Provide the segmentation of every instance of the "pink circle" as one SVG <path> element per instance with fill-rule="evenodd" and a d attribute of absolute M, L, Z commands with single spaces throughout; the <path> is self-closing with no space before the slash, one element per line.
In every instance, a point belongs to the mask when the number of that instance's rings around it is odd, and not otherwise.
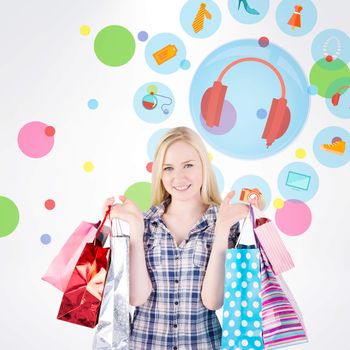
<path fill-rule="evenodd" d="M 54 144 L 54 137 L 46 135 L 46 129 L 48 125 L 41 122 L 35 121 L 27 124 L 22 127 L 18 135 L 18 145 L 21 151 L 26 155 L 33 158 L 39 158 L 44 156 L 48 154 L 51 150 Z"/>
<path fill-rule="evenodd" d="M 45 205 L 46 209 L 51 210 L 55 208 L 55 201 L 51 199 L 49 199 L 45 201 Z"/>
<path fill-rule="evenodd" d="M 153 162 L 149 162 L 148 164 L 147 162 L 146 169 L 149 173 L 152 173 L 152 170 Z"/>
<path fill-rule="evenodd" d="M 307 205 L 303 202 L 295 200 L 286 200 L 282 209 L 277 209 L 275 216 L 275 220 L 278 227 L 281 231 L 287 235 L 292 236 L 297 236 L 305 232 L 309 227 L 311 223 L 312 217 L 311 211 Z"/>

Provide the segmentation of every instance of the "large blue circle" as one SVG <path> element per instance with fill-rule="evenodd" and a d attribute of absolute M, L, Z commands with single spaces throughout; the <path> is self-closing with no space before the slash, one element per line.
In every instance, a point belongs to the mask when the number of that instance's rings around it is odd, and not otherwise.
<path fill-rule="evenodd" d="M 196 128 L 203 138 L 215 149 L 233 158 L 248 159 L 257 159 L 271 156 L 284 149 L 293 141 L 303 128 L 308 115 L 310 97 L 308 93 L 308 83 L 304 73 L 293 57 L 283 49 L 271 43 L 264 48 L 259 45 L 257 40 L 246 39 L 232 42 L 220 47 L 206 57 L 197 70 L 191 83 L 190 96 L 190 106 L 192 118 Z M 226 93 L 225 100 L 233 105 L 237 113 L 235 125 L 224 134 L 215 134 L 214 130 L 206 130 L 203 126 L 201 120 L 201 103 L 202 97 L 207 88 L 211 87 L 223 69 L 233 61 L 244 57 L 255 57 L 263 59 L 273 64 L 280 71 L 286 86 L 286 95 L 291 113 L 291 120 L 288 128 L 283 136 L 275 140 L 269 148 L 266 147 L 266 141 L 261 137 L 268 118 L 260 119 L 256 116 L 257 110 L 262 109 L 270 110 L 272 99 L 281 97 L 281 88 L 278 78 L 271 69 L 261 63 L 253 62 L 244 62 L 235 66 L 227 72 L 222 81 L 224 85 L 228 86 Z"/>

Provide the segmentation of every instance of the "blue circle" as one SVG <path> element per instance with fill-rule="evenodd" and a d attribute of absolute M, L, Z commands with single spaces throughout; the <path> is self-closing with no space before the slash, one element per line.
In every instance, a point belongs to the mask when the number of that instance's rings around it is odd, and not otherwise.
<path fill-rule="evenodd" d="M 153 162 L 154 160 L 155 151 L 156 151 L 158 144 L 161 138 L 169 129 L 170 128 L 164 128 L 162 129 L 161 129 L 152 134 L 147 144 L 147 153 L 150 160 L 151 161 Z"/>
<path fill-rule="evenodd" d="M 340 167 L 344 165 L 349 162 L 350 158 L 350 136 L 349 132 L 342 128 L 338 127 L 329 127 L 320 131 L 317 135 L 314 141 L 313 145 L 313 149 L 315 156 L 320 163 L 328 167 L 333 168 Z M 345 153 L 337 153 L 324 150 L 322 145 L 331 144 L 335 137 L 340 137 L 344 143 L 345 141 Z"/>
<path fill-rule="evenodd" d="M 201 0 L 191 0 L 186 2 L 181 11 L 180 17 L 180 21 L 182 26 L 186 33 L 193 37 L 198 38 L 206 38 L 210 36 L 217 31 L 221 23 L 221 15 L 219 7 L 211 0 L 207 0 L 204 2 Z M 200 10 L 201 5 L 205 7 Z M 199 17 L 197 22 L 197 12 Z M 202 25 L 198 24 L 202 23 Z"/>
<path fill-rule="evenodd" d="M 95 99 L 90 99 L 88 102 L 88 107 L 93 110 L 97 108 L 98 106 L 98 101 Z"/>
<path fill-rule="evenodd" d="M 331 56 L 336 55 L 333 59 L 338 58 L 345 62 L 350 62 L 350 37 L 345 33 L 337 29 L 328 29 L 319 33 L 314 39 L 312 43 L 312 55 L 315 61 L 317 61 L 329 55 Z"/>
<path fill-rule="evenodd" d="M 305 202 L 311 199 L 316 193 L 318 189 L 319 185 L 319 179 L 318 175 L 314 169 L 308 164 L 303 162 L 295 162 L 289 164 L 282 169 L 278 177 L 278 186 L 279 190 L 283 197 L 287 200 L 293 199 Z"/>
<path fill-rule="evenodd" d="M 314 27 L 316 23 L 317 19 L 317 11 L 315 5 L 309 0 L 300 0 L 296 1 L 292 0 L 283 0 L 279 5 L 276 12 L 276 20 L 279 27 L 283 32 L 291 36 L 301 36 L 305 35 L 311 31 Z M 295 27 L 294 30 L 292 25 L 288 24 L 292 16 L 295 16 L 295 7 L 301 5 L 302 9 L 300 12 L 300 19 L 301 27 Z"/>
<path fill-rule="evenodd" d="M 164 74 L 170 74 L 180 69 L 181 63 L 186 57 L 186 49 L 182 41 L 176 35 L 169 33 L 162 33 L 155 36 L 149 40 L 145 49 L 145 55 L 146 61 L 150 68 L 159 73 Z"/>
<path fill-rule="evenodd" d="M 231 188 L 231 190 L 235 191 L 235 195 L 232 200 L 232 202 L 237 203 L 241 201 L 239 200 L 241 192 L 243 188 L 253 189 L 254 188 L 258 188 L 262 194 L 266 204 L 266 206 L 264 210 L 270 205 L 271 199 L 271 190 L 267 182 L 262 178 L 258 176 L 254 175 L 246 175 L 236 180 Z"/>
<path fill-rule="evenodd" d="M 190 90 L 190 106 L 192 118 L 196 128 L 203 138 L 215 149 L 234 158 L 247 159 L 257 159 L 272 156 L 285 148 L 293 141 L 303 128 L 308 116 L 310 97 L 307 92 L 308 83 L 303 71 L 293 57 L 283 49 L 271 43 L 268 47 L 262 48 L 257 41 L 248 39 L 231 42 L 217 49 L 206 57 L 200 65 L 193 78 Z M 273 98 L 279 99 L 281 95 L 281 86 L 279 80 L 272 70 L 263 64 L 256 62 L 244 62 L 235 66 L 227 72 L 221 83 L 228 86 L 224 99 L 234 106 L 237 120 L 233 128 L 223 135 L 217 135 L 206 130 L 202 125 L 201 104 L 203 94 L 217 80 L 219 75 L 229 63 L 243 57 L 255 57 L 263 59 L 274 65 L 281 74 L 286 86 L 286 96 L 291 114 L 290 123 L 285 133 L 274 141 L 271 146 L 267 148 L 265 139 L 262 138 L 264 129 L 268 119 L 258 119 L 255 112 L 259 109 L 270 110 Z"/>
<path fill-rule="evenodd" d="M 219 168 L 213 165 L 212 166 L 213 170 L 215 174 L 216 179 L 219 191 L 222 194 L 224 187 L 224 177 L 222 173 Z"/>
<path fill-rule="evenodd" d="M 308 87 L 308 91 L 309 95 L 313 95 L 312 96 L 317 94 L 318 93 L 318 89 L 317 86 L 313 85 L 311 85 Z"/>
<path fill-rule="evenodd" d="M 265 119 L 267 117 L 267 113 L 266 109 L 258 109 L 256 114 L 259 119 Z"/>
<path fill-rule="evenodd" d="M 191 65 L 189 61 L 185 59 L 186 60 L 182 60 L 180 64 L 181 68 L 184 70 L 188 70 L 191 66 Z"/>
<path fill-rule="evenodd" d="M 332 100 L 331 98 L 325 99 L 326 103 L 327 106 L 330 112 L 336 116 L 343 119 L 350 119 L 350 90 L 349 88 L 347 89 L 343 89 L 338 103 L 337 105 L 333 105 Z"/>
<path fill-rule="evenodd" d="M 166 86 L 158 82 L 150 82 L 143 85 L 139 88 L 135 94 L 133 103 L 135 111 L 140 118 L 144 121 L 152 124 L 159 123 L 164 121 L 171 116 L 175 106 L 175 100 L 173 94 L 170 89 Z M 148 92 L 150 85 L 156 87 L 156 93 L 150 94 Z M 153 102 L 152 108 L 147 108 L 147 105 L 144 104 L 148 102 L 150 106 Z"/>
<path fill-rule="evenodd" d="M 46 245 L 50 243 L 51 241 L 51 236 L 47 234 L 44 234 L 40 237 L 41 243 Z"/>
<path fill-rule="evenodd" d="M 143 42 L 147 40 L 148 38 L 148 33 L 144 31 L 140 31 L 138 34 L 138 39 Z"/>
<path fill-rule="evenodd" d="M 229 12 L 238 22 L 246 24 L 251 24 L 256 23 L 260 21 L 264 18 L 268 11 L 269 7 L 269 0 L 263 0 L 265 1 L 257 0 L 229 0 L 228 2 Z"/>

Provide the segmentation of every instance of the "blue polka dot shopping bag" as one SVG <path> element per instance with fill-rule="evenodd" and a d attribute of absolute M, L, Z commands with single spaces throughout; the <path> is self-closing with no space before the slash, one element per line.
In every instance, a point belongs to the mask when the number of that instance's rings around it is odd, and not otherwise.
<path fill-rule="evenodd" d="M 223 307 L 222 334 L 221 349 L 224 350 L 264 349 L 262 334 L 262 303 L 260 295 L 261 287 L 260 258 L 260 250 L 251 245 L 242 246 L 244 233 L 243 227 L 247 228 L 253 231 L 250 217 L 247 217 L 241 231 L 240 237 L 235 248 L 226 249 L 225 274 L 224 303 Z"/>

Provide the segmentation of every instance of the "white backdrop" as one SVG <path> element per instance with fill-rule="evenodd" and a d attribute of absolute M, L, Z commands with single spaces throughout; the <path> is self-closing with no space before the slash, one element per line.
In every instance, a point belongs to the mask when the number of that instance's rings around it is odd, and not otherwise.
<path fill-rule="evenodd" d="M 0 195 L 11 198 L 20 210 L 20 221 L 14 233 L 0 239 L 0 298 L 1 302 L 0 323 L 0 348 L 9 350 L 26 349 L 74 350 L 91 348 L 93 330 L 56 320 L 62 294 L 40 279 L 50 262 L 72 231 L 82 220 L 97 221 L 101 215 L 101 205 L 106 197 L 123 193 L 132 183 L 152 180 L 144 165 L 148 162 L 146 147 L 149 138 L 157 129 L 182 125 L 193 127 L 188 104 L 188 93 L 193 73 L 205 56 L 222 44 L 236 39 L 260 37 L 261 33 L 288 51 L 299 62 L 307 76 L 313 63 L 310 49 L 313 38 L 322 30 L 332 28 L 348 31 L 348 4 L 345 0 L 317 1 L 318 20 L 314 29 L 304 37 L 288 37 L 279 30 L 275 21 L 275 11 L 279 1 L 271 1 L 268 15 L 260 22 L 251 26 L 238 23 L 228 14 L 226 1 L 217 1 L 222 13 L 222 25 L 214 35 L 203 41 L 189 37 L 182 29 L 179 19 L 179 14 L 184 2 L 164 0 L 139 1 L 135 0 L 15 1 L 1 1 L 0 24 L 1 47 L 0 72 L 1 117 L 0 122 Z M 313 155 L 312 142 L 319 130 L 328 126 L 338 126 L 349 130 L 349 120 L 337 118 L 331 115 L 321 97 L 312 97 L 309 118 L 303 130 L 287 148 L 274 156 L 260 161 L 235 160 L 207 146 L 214 157 L 213 162 L 225 176 L 224 195 L 236 179 L 247 174 L 260 175 L 270 184 L 273 199 L 280 196 L 277 186 L 277 176 L 284 164 L 295 161 L 295 150 L 301 146 L 307 153 L 306 162 L 317 169 L 320 180 L 319 192 L 308 203 L 313 215 L 311 227 L 305 234 L 297 237 L 283 236 L 297 267 L 285 275 L 303 313 L 310 338 L 309 344 L 294 347 L 298 350 L 349 349 L 350 345 L 348 334 L 350 306 L 350 287 L 348 265 L 349 230 L 347 224 L 349 164 L 340 168 L 332 169 L 321 165 Z M 93 40 L 100 29 L 112 23 L 127 27 L 136 38 L 138 31 L 145 30 L 152 36 L 161 32 L 171 32 L 181 37 L 191 58 L 192 69 L 165 76 L 154 72 L 147 66 L 144 57 L 145 43 L 136 42 L 136 53 L 128 64 L 119 68 L 108 67 L 98 61 L 93 51 Z M 163 123 L 154 125 L 143 122 L 135 114 L 132 103 L 135 91 L 147 81 L 160 81 L 170 86 L 176 98 L 176 108 L 173 115 Z M 45 157 L 36 159 L 25 156 L 17 145 L 18 132 L 23 125 L 36 119 L 56 127 L 55 148 Z M 100 101 L 99 108 L 93 112 L 86 107 L 86 102 L 92 95 Z M 82 164 L 87 160 L 93 161 L 96 170 L 88 174 L 82 170 Z M 54 198 L 57 206 L 51 211 L 44 209 L 43 202 L 48 198 Z M 93 32 L 87 37 L 80 36 L 79 27 L 87 23 Z M 39 238 L 45 233 L 51 234 L 52 242 L 46 246 L 41 243 Z M 273 216 L 275 210 L 271 204 L 266 212 Z"/>

